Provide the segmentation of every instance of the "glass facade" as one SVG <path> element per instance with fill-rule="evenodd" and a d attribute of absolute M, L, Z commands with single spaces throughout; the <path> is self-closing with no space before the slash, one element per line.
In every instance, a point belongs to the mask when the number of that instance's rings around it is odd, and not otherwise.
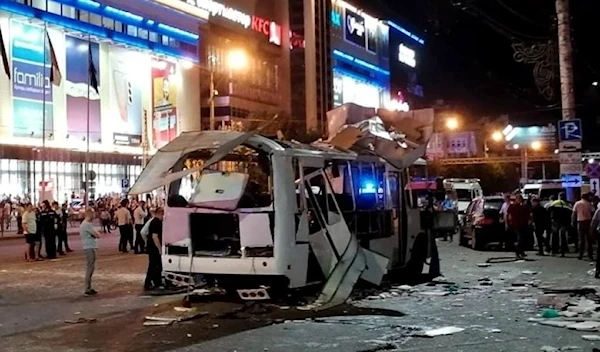
<path fill-rule="evenodd" d="M 0 159 L 0 194 L 3 198 L 9 196 L 13 197 L 28 198 L 33 202 L 37 202 L 41 191 L 42 169 L 42 160 L 26 160 Z M 61 203 L 68 201 L 73 193 L 79 198 L 83 198 L 84 193 L 85 169 L 85 163 L 46 161 L 44 167 L 46 183 L 46 192 L 52 192 L 52 198 Z M 96 173 L 94 184 L 96 197 L 122 193 L 122 180 L 126 179 L 132 185 L 140 174 L 142 169 L 141 165 L 94 164 L 90 163 L 88 168 Z"/>

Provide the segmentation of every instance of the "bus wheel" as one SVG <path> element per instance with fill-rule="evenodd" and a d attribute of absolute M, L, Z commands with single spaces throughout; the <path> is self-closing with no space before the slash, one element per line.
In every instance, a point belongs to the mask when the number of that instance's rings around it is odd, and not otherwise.
<path fill-rule="evenodd" d="M 407 268 L 408 272 L 411 277 L 416 277 L 422 274 L 423 270 L 427 257 L 427 237 L 425 233 L 420 233 L 412 246 L 411 257 L 407 264 Z"/>

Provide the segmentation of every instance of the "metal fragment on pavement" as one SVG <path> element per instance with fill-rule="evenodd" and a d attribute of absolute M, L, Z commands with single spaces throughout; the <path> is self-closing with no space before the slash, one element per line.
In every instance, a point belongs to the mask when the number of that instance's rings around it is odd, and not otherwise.
<path fill-rule="evenodd" d="M 425 336 L 432 337 L 447 335 L 449 335 L 460 332 L 464 331 L 466 329 L 453 326 L 449 326 L 441 328 L 425 331 L 424 334 Z"/>

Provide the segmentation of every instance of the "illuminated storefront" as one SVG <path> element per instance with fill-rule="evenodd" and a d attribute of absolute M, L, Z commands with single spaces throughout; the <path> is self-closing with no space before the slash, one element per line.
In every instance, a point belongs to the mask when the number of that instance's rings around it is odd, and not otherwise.
<path fill-rule="evenodd" d="M 420 84 L 419 75 L 420 70 L 423 65 L 423 56 L 425 41 L 416 34 L 402 26 L 393 22 L 388 22 L 390 30 L 389 36 L 390 54 L 391 92 L 393 104 L 397 104 L 400 100 L 414 108 L 421 108 L 425 102 L 423 88 Z"/>
<path fill-rule="evenodd" d="M 346 2 L 339 0 L 332 0 L 331 21 L 331 40 L 333 64 L 333 107 L 350 102 L 369 107 L 379 107 L 388 106 L 390 99 L 390 83 L 388 37 L 389 28 L 386 23 L 363 12 Z"/>
<path fill-rule="evenodd" d="M 65 195 L 80 194 L 85 177 L 86 160 L 96 177 L 89 180 L 90 194 L 96 196 L 111 193 L 121 193 L 123 184 L 131 183 L 141 171 L 143 155 L 150 155 L 184 130 L 199 128 L 193 124 L 199 114 L 199 96 L 189 93 L 184 87 L 199 84 L 198 79 L 187 72 L 198 59 L 199 34 L 189 29 L 207 19 L 187 16 L 160 5 L 134 0 L 128 3 L 134 10 L 119 7 L 120 2 L 103 1 L 81 0 L 15 0 L 0 2 L 0 28 L 9 59 L 11 77 L 0 73 L 0 90 L 6 99 L 0 100 L 0 194 L 29 195 L 35 201 L 41 184 L 51 189 L 54 199 L 65 201 Z M 61 79 L 51 83 L 52 52 L 55 56 Z M 179 18 L 186 26 L 179 28 L 167 18 Z"/>

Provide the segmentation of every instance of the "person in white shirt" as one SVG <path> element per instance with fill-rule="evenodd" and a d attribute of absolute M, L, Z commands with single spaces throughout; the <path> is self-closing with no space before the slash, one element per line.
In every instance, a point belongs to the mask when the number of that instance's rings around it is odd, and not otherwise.
<path fill-rule="evenodd" d="M 500 245 L 503 248 L 507 246 L 509 242 L 507 238 L 510 238 L 510 233 L 507 222 L 506 223 L 507 213 L 508 209 L 511 204 L 512 203 L 510 194 L 504 194 L 504 201 L 500 209 L 499 214 L 499 218 L 501 223 L 504 223 L 505 229 L 505 235 L 503 240 L 501 240 Z"/>
<path fill-rule="evenodd" d="M 136 235 L 134 249 L 135 254 L 140 254 L 145 253 L 145 243 L 141 235 L 141 231 L 145 223 L 145 221 L 148 215 L 148 211 L 146 205 L 144 201 L 140 201 L 138 206 L 134 212 L 134 220 Z"/>
<path fill-rule="evenodd" d="M 589 199 L 589 194 L 583 194 L 580 200 L 574 204 L 572 216 L 573 222 L 577 222 L 577 227 L 579 238 L 579 260 L 583 259 L 583 255 L 587 247 L 588 256 L 589 260 L 593 260 L 593 238 L 592 233 L 590 230 L 593 213 L 593 207 Z"/>
<path fill-rule="evenodd" d="M 25 210 L 23 214 L 22 222 L 23 230 L 27 244 L 25 254 L 25 261 L 36 261 L 41 260 L 38 256 L 39 250 L 40 252 L 41 239 L 37 230 L 37 218 L 31 203 L 27 203 L 24 208 Z"/>
<path fill-rule="evenodd" d="M 132 240 L 133 236 L 133 229 L 132 225 L 133 221 L 130 210 L 128 209 L 129 201 L 125 199 L 121 201 L 121 205 L 119 209 L 115 212 L 115 216 L 119 230 L 120 234 L 119 251 L 123 253 L 128 253 L 127 244 L 129 242 L 131 247 Z"/>

